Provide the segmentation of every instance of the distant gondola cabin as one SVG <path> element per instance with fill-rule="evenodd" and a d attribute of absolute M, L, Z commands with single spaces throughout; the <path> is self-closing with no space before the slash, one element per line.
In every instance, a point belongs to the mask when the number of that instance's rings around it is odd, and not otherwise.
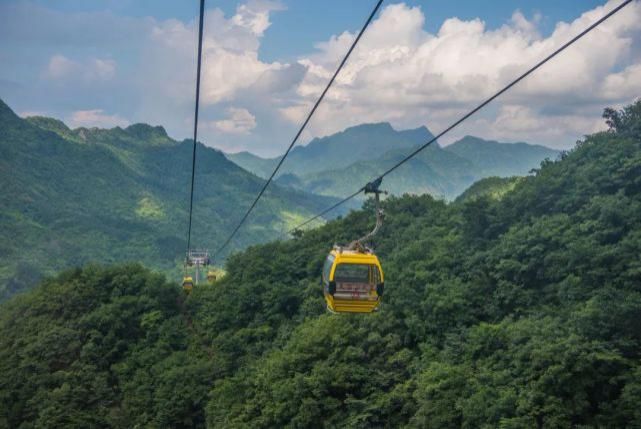
<path fill-rule="evenodd" d="M 193 278 L 190 276 L 186 276 L 183 278 L 183 282 L 182 284 L 183 290 L 185 293 L 189 293 L 192 291 L 194 283 L 193 282 Z"/>
<path fill-rule="evenodd" d="M 207 274 L 207 281 L 210 283 L 212 283 L 216 281 L 217 277 L 214 271 L 210 270 Z"/>
<path fill-rule="evenodd" d="M 375 254 L 367 251 L 345 250 L 336 247 L 328 256 L 325 262 L 322 273 L 322 281 L 325 299 L 329 310 L 338 313 L 369 313 L 378 309 L 383 294 L 384 284 L 383 270 L 379 261 Z"/>

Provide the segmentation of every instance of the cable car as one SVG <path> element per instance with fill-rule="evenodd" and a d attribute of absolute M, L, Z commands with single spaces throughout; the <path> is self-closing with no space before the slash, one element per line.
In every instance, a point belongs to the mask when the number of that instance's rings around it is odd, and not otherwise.
<path fill-rule="evenodd" d="M 329 311 L 337 313 L 369 313 L 378 310 L 384 290 L 384 275 L 382 267 L 376 255 L 371 248 L 366 247 L 364 243 L 370 240 L 379 230 L 383 224 L 384 214 L 383 210 L 380 206 L 380 194 L 386 192 L 379 189 L 382 177 L 365 185 L 364 193 L 373 193 L 375 197 L 376 217 L 376 224 L 373 230 L 363 237 L 352 242 L 347 246 L 343 247 L 335 245 L 328 255 L 322 270 L 321 279 L 325 300 Z"/>
<path fill-rule="evenodd" d="M 210 283 L 212 283 L 216 281 L 217 277 L 214 271 L 213 270 L 209 270 L 207 273 L 207 281 Z"/>
<path fill-rule="evenodd" d="M 208 250 L 204 249 L 197 250 L 193 249 L 188 249 L 183 268 L 183 278 L 182 287 L 185 293 L 191 293 L 194 286 L 200 284 L 201 274 L 201 269 L 207 269 L 211 263 Z M 215 273 L 212 269 L 208 269 L 207 279 L 210 281 L 210 275 Z M 195 273 L 195 281 L 191 274 Z M 191 268 L 195 266 L 195 270 Z"/>
<path fill-rule="evenodd" d="M 194 285 L 193 278 L 190 276 L 184 276 L 182 284 L 182 287 L 184 292 L 189 294 L 192 290 Z"/>
<path fill-rule="evenodd" d="M 370 313 L 378 309 L 384 289 L 384 280 L 382 267 L 376 255 L 369 251 L 353 250 L 344 250 L 336 246 L 328 256 L 323 267 L 322 278 L 325 300 L 330 311 L 338 313 Z"/>

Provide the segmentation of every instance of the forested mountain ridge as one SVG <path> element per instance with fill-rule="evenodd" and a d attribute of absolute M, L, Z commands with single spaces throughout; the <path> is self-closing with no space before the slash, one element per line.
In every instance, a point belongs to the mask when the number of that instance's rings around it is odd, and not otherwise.
<path fill-rule="evenodd" d="M 385 171 L 419 146 L 430 140 L 434 136 L 424 127 L 413 130 L 395 131 L 388 122 L 351 127 L 340 133 L 314 140 L 307 146 L 296 147 L 283 165 L 277 177 L 278 184 L 323 195 L 342 197 L 353 193 L 352 183 L 365 183 Z M 390 176 L 387 182 L 387 190 L 396 195 L 428 193 L 437 197 L 453 200 L 477 180 L 492 176 L 508 177 L 518 175 L 525 175 L 545 159 L 555 159 L 559 152 L 543 146 L 521 143 L 503 143 L 467 136 L 453 144 L 443 147 L 436 143 L 413 159 L 406 167 Z M 242 167 L 262 177 L 268 177 L 280 158 L 264 159 L 246 152 L 225 155 Z"/>
<path fill-rule="evenodd" d="M 371 206 L 290 240 L 254 246 L 229 258 L 226 276 L 210 286 L 198 288 L 187 298 L 177 288 L 139 266 L 78 269 L 46 281 L 38 288 L 1 305 L 0 322 L 0 426 L 27 426 L 280 427 L 634 427 L 641 425 L 641 259 L 641 102 L 619 112 L 605 110 L 610 131 L 591 135 L 557 161 L 547 161 L 533 175 L 521 179 L 499 198 L 480 192 L 475 197 L 448 204 L 428 196 L 391 198 L 385 202 L 386 222 L 375 241 L 387 278 L 382 311 L 371 315 L 334 315 L 326 313 L 319 283 L 321 264 L 333 242 L 346 242 L 370 229 L 374 220 Z"/>
<path fill-rule="evenodd" d="M 475 183 L 463 192 L 455 201 L 458 202 L 465 202 L 474 200 L 480 198 L 500 199 L 513 190 L 519 182 L 523 180 L 522 176 L 504 177 L 491 176 Z"/>
<path fill-rule="evenodd" d="M 525 175 L 529 169 L 537 167 L 539 163 L 547 158 L 554 160 L 559 152 L 544 146 L 525 143 L 524 142 L 506 143 L 483 139 L 472 136 L 465 137 L 445 147 L 444 150 L 457 155 L 471 162 L 474 166 L 476 175 L 484 177 L 493 176 L 507 177 L 517 175 Z"/>
<path fill-rule="evenodd" d="M 192 143 L 188 140 L 178 142 L 168 136 L 163 128 L 140 124 L 110 129 L 87 128 L 69 129 L 63 122 L 50 118 L 37 117 L 22 119 L 0 100 L 0 182 L 2 186 L 0 201 L 0 299 L 31 286 L 43 275 L 92 261 L 107 263 L 135 260 L 155 268 L 173 271 L 185 249 Z M 264 181 L 245 171 L 225 158 L 220 152 L 199 144 L 196 177 L 194 232 L 194 245 L 213 248 L 235 224 Z M 258 208 L 254 223 L 231 246 L 236 249 L 279 236 L 282 229 L 331 204 L 333 200 L 275 186 Z"/>

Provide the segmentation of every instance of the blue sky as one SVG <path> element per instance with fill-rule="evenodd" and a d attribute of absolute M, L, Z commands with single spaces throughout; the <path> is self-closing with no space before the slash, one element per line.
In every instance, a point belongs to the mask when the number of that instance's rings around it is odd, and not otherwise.
<path fill-rule="evenodd" d="M 42 114 L 58 117 L 73 126 L 122 126 L 139 121 L 164 125 L 175 139 L 189 137 L 192 105 L 197 1 L 135 0 L 33 0 L 0 0 L 0 97 L 21 115 Z M 303 140 L 365 122 L 390 121 L 397 129 L 424 125 L 436 132 L 518 71 L 537 60 L 618 3 L 593 1 L 426 1 L 384 2 L 384 7 L 350 61 L 344 79 L 340 79 Z M 318 93 L 375 1 L 240 0 L 207 1 L 202 137 L 207 144 L 229 151 L 248 150 L 268 156 L 279 153 L 293 134 L 298 121 Z M 629 7 L 604 32 L 581 44 L 563 60 L 452 135 L 453 139 L 468 133 L 503 140 L 524 140 L 565 148 L 582 135 L 598 129 L 600 112 L 605 105 L 621 105 L 639 96 L 639 2 Z"/>
<path fill-rule="evenodd" d="M 357 31 L 375 2 L 360 0 L 290 0 L 281 2 L 287 7 L 272 17 L 272 25 L 265 34 L 260 56 L 267 61 L 295 59 L 299 55 L 308 51 L 317 42 L 346 30 Z M 571 21 L 584 11 L 603 3 L 595 0 L 570 1 L 538 0 L 494 0 L 490 2 L 475 0 L 429 0 L 417 1 L 405 1 L 408 5 L 419 6 L 430 14 L 425 28 L 434 33 L 445 19 L 456 16 L 462 19 L 471 19 L 479 17 L 485 21 L 489 27 L 496 28 L 509 20 L 515 10 L 520 10 L 527 16 L 542 15 L 541 32 L 548 35 L 558 21 Z M 198 12 L 198 1 L 154 0 L 38 0 L 33 3 L 66 13 L 110 11 L 117 15 L 137 17 L 151 16 L 160 20 L 177 19 L 187 22 L 194 19 Z M 206 2 L 206 8 L 220 8 L 228 15 L 233 15 L 239 3 L 237 0 L 211 1 Z"/>

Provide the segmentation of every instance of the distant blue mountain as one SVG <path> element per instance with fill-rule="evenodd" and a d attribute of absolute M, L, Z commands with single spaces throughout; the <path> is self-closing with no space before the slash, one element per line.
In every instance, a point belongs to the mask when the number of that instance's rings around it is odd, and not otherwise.
<path fill-rule="evenodd" d="M 350 194 L 358 187 L 385 171 L 416 148 L 434 137 L 426 127 L 408 130 L 397 131 L 388 123 L 358 125 L 329 136 L 314 139 L 307 145 L 294 148 L 277 175 L 277 184 L 329 196 L 344 196 Z M 467 135 L 462 139 L 446 147 L 441 147 L 436 142 L 386 179 L 385 188 L 396 194 L 410 193 L 417 194 L 427 193 L 448 199 L 454 199 L 476 181 L 490 176 L 505 177 L 525 175 L 547 158 L 555 159 L 559 152 L 543 146 L 524 143 L 501 143 Z M 265 159 L 247 152 L 225 155 L 238 165 L 262 177 L 268 177 L 280 158 Z"/>
<path fill-rule="evenodd" d="M 432 133 L 425 127 L 401 131 L 395 131 L 389 123 L 377 123 L 373 124 L 364 124 L 348 128 L 341 132 L 320 138 L 315 138 L 308 145 L 295 147 L 291 152 L 280 170 L 279 175 L 290 173 L 300 176 L 316 173 L 327 170 L 341 169 L 360 161 L 373 160 L 392 149 L 403 149 L 417 146 L 427 141 L 433 137 Z M 235 154 L 227 154 L 227 158 L 249 171 L 261 177 L 267 177 L 273 170 L 280 157 L 265 159 L 247 152 L 243 152 Z"/>

